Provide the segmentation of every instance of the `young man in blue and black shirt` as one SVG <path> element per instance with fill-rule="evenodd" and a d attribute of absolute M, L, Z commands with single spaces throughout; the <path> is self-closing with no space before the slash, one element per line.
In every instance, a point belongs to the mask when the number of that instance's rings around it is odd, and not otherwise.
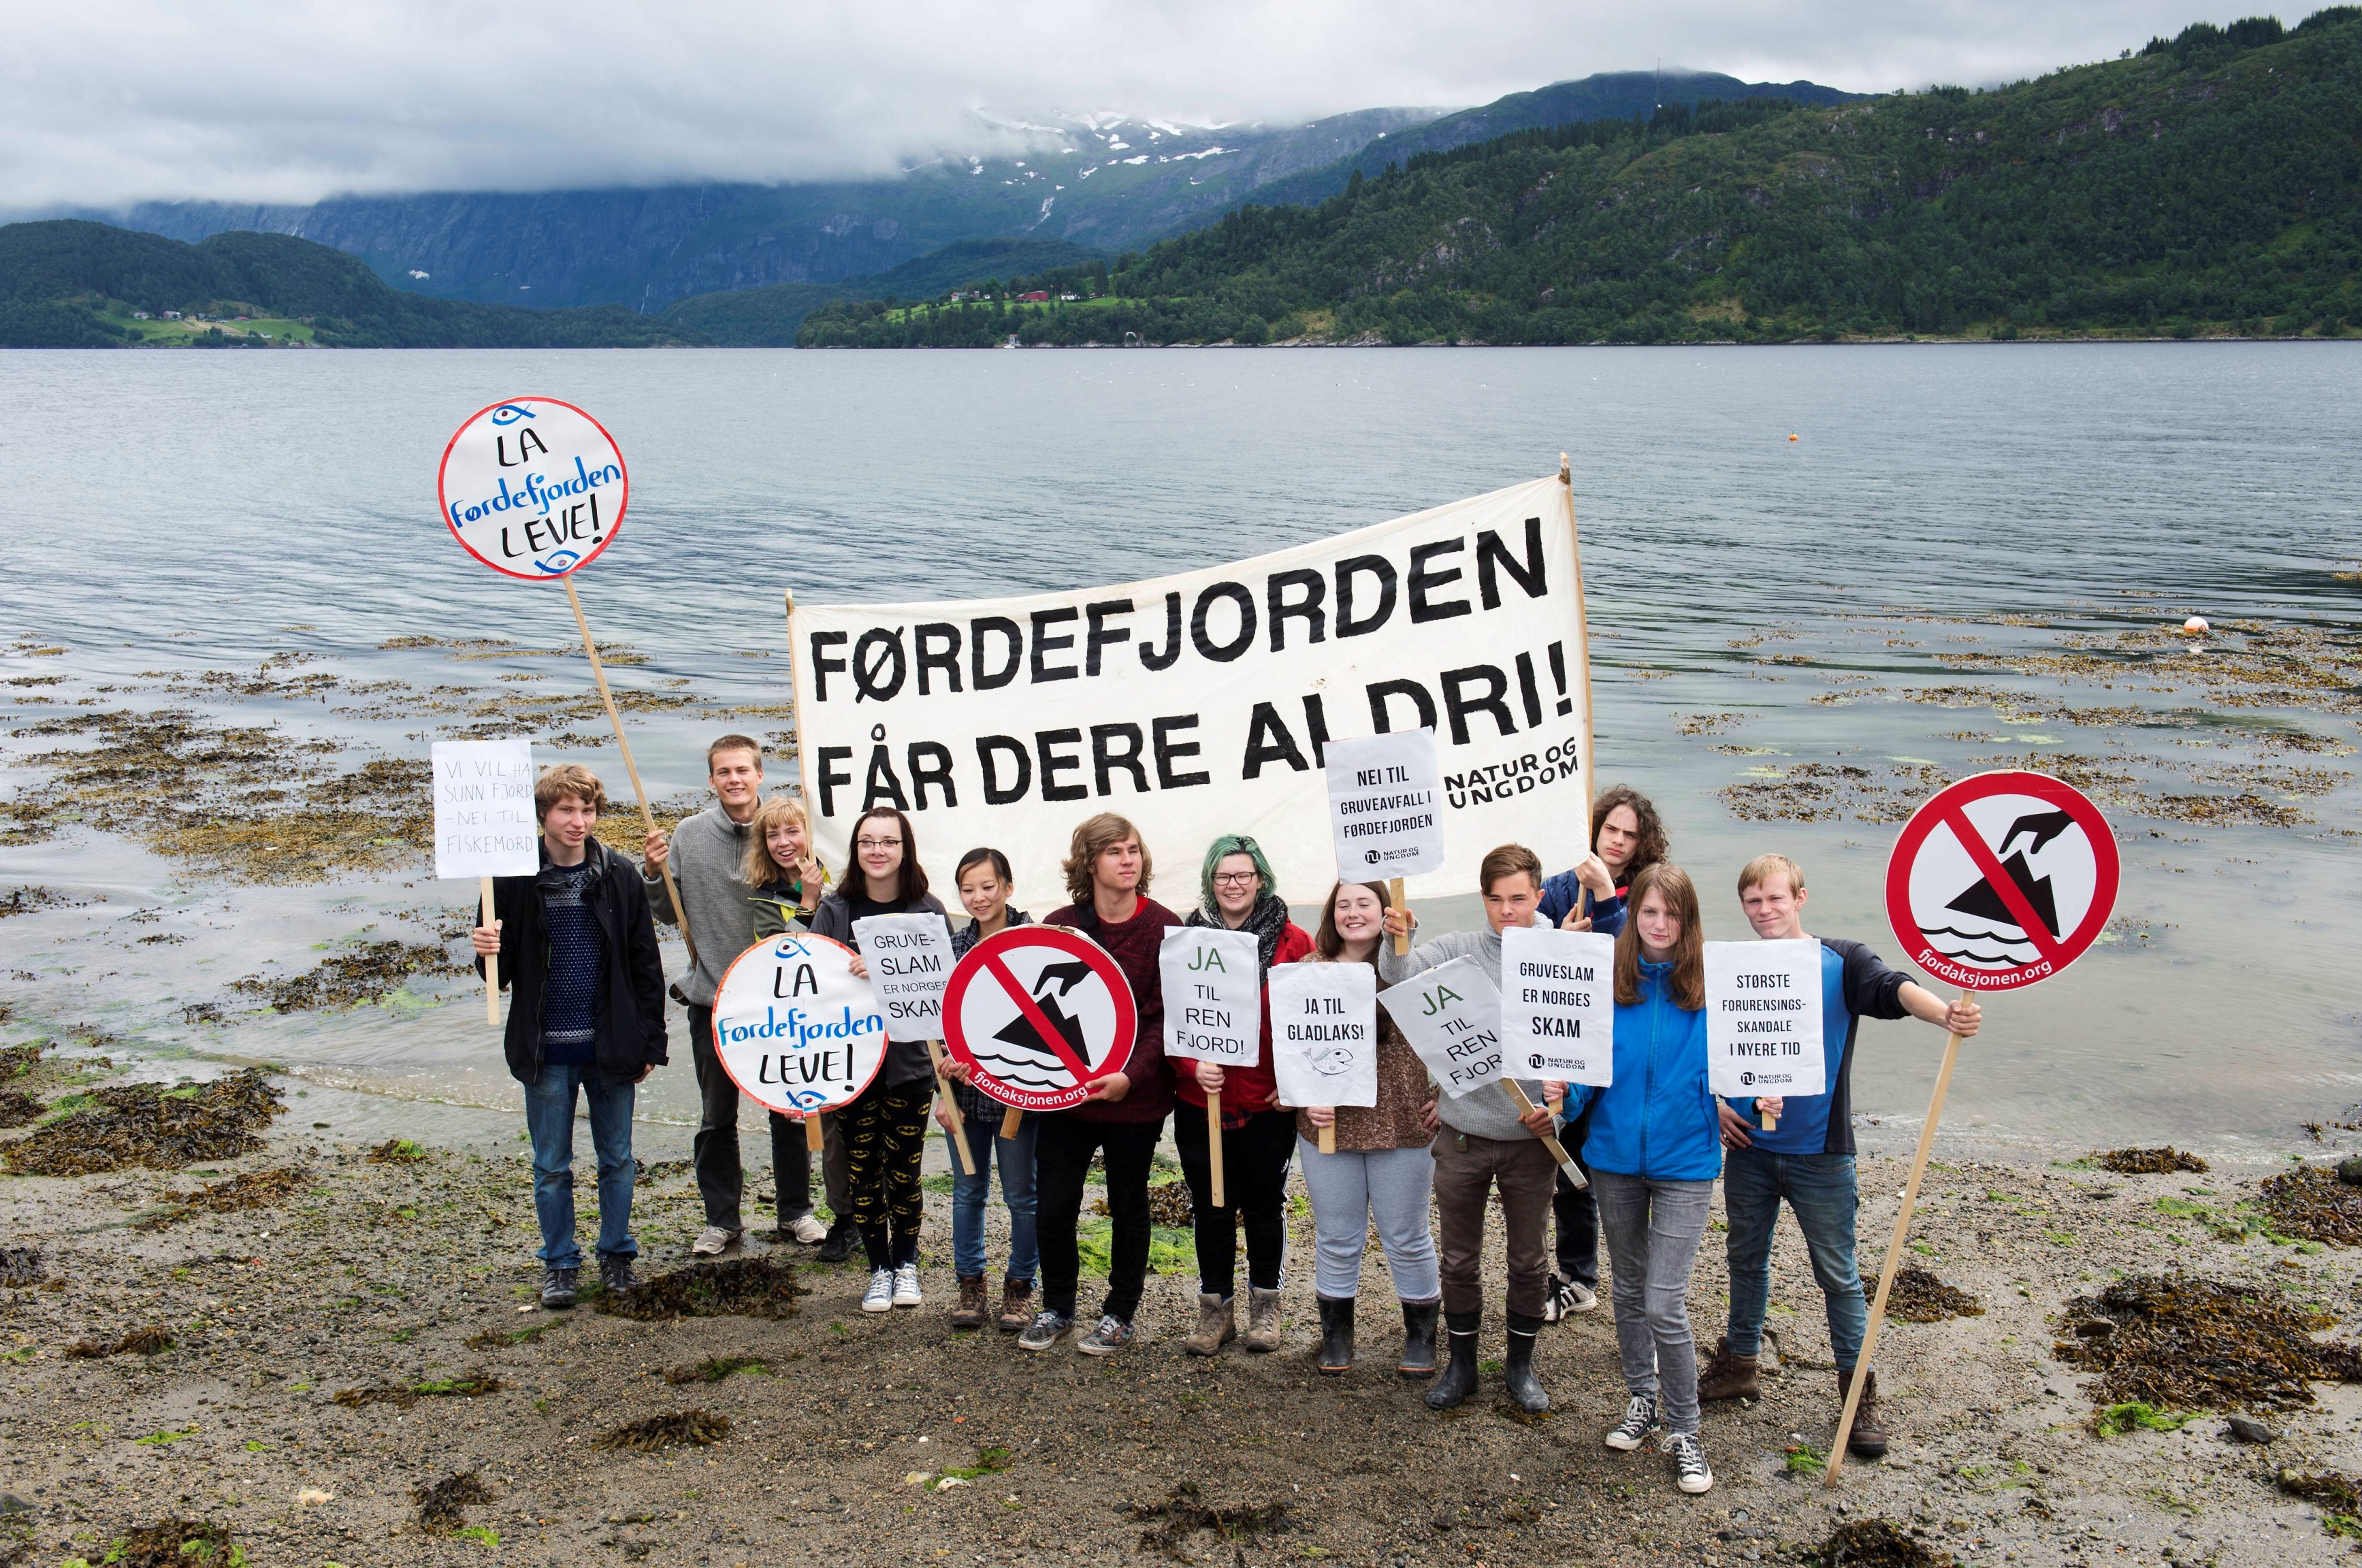
<path fill-rule="evenodd" d="M 1850 1070 L 1860 1019 L 1915 1017 L 1965 1037 L 1975 1034 L 1981 1020 L 1978 1003 L 1966 998 L 1949 1003 L 1891 968 L 1860 943 L 1821 937 L 1827 1088 L 1821 1095 L 1728 1099 L 1718 1110 L 1727 1157 L 1723 1170 L 1731 1300 L 1727 1333 L 1700 1379 L 1700 1399 L 1759 1397 L 1759 1353 L 1770 1288 L 1772 1243 L 1780 1203 L 1785 1199 L 1804 1235 L 1825 1303 L 1841 1405 L 1850 1387 L 1867 1326 L 1867 1308 L 1856 1257 L 1855 1227 L 1859 1203 L 1851 1121 Z M 1749 862 L 1738 878 L 1739 900 L 1759 939 L 1804 940 L 1805 880 L 1801 869 L 1784 856 L 1765 854 Z M 1847 1448 L 1860 1457 L 1880 1457 L 1888 1447 L 1872 1372 L 1867 1375 Z M 1772 1116 L 1776 1131 L 1763 1131 L 1760 1118 Z"/>

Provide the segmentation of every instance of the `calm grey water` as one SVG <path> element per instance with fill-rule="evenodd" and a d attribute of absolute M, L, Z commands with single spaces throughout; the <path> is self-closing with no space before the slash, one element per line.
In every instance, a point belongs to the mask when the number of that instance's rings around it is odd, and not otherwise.
<path fill-rule="evenodd" d="M 1748 854 L 1779 847 L 1811 873 L 1813 930 L 1893 946 L 1875 900 L 1892 824 L 1738 821 L 1716 791 L 1804 761 L 1975 770 L 1975 758 L 2058 751 L 2171 769 L 2191 745 L 2252 761 L 2236 731 L 2013 725 L 1985 708 L 1815 696 L 1974 682 L 2049 703 L 2190 707 L 2203 695 L 1954 668 L 1942 655 L 2052 649 L 2202 614 L 2332 629 L 2355 646 L 2362 548 L 2362 346 L 2301 344 L 1969 348 L 833 354 L 782 352 L 0 354 L 0 569 L 11 641 L 0 678 L 65 674 L 63 687 L 0 689 L 11 728 L 81 700 L 191 707 L 401 756 L 423 755 L 422 724 L 337 713 L 339 701 L 204 703 L 138 691 L 139 671 L 241 670 L 292 650 L 348 679 L 491 685 L 503 672 L 586 679 L 579 659 L 453 660 L 378 645 L 414 635 L 560 645 L 573 634 L 561 592 L 497 578 L 459 552 L 436 516 L 434 469 L 452 428 L 488 401 L 534 392 L 582 403 L 614 431 L 632 469 L 633 505 L 621 539 L 579 580 L 595 631 L 650 656 L 617 680 L 734 703 L 787 700 L 782 590 L 825 600 L 950 597 L 1133 578 L 1250 555 L 1551 471 L 1570 452 L 1592 601 L 1601 777 L 1648 789 L 1708 896 L 1708 934 L 1743 935 L 1727 879 Z M 1946 1129 L 1987 1148 L 2031 1152 L 2154 1139 L 2257 1154 L 2362 1099 L 2360 792 L 2344 756 L 2296 757 L 2342 777 L 2295 827 L 2199 827 L 2124 814 L 2125 931 L 2058 981 L 1989 1006 L 1990 1029 L 1957 1080 Z M 40 845 L 0 850 L 0 889 L 28 882 L 94 900 L 0 924 L 13 1037 L 95 1022 L 150 1054 L 271 1059 L 313 1078 L 336 1124 L 458 1133 L 506 1128 L 513 1087 L 466 991 L 420 986 L 403 1007 L 189 1027 L 179 1015 L 246 973 L 295 970 L 357 933 L 417 935 L 419 916 L 468 897 L 420 875 L 285 889 L 195 880 L 98 827 Z M 1940 1035 L 1901 1024 L 1867 1026 L 1856 1083 L 1874 1143 L 1915 1133 Z M 712 718 L 639 722 L 634 747 L 657 799 L 698 789 Z M 2216 716 L 2355 741 L 2351 717 L 2244 708 Z M 660 1125 L 692 1115 L 685 1056 L 643 1102 Z M 28 783 L 20 738 L 0 746 L 0 793 Z M 628 795 L 613 755 L 578 753 Z M 1431 911 L 1445 925 L 1474 921 L 1473 899 Z"/>

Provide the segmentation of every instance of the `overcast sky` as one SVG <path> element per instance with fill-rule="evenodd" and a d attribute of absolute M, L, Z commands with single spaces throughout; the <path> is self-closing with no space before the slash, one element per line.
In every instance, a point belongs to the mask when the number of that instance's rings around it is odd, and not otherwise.
<path fill-rule="evenodd" d="M 17 0 L 0 64 L 0 207 L 100 206 L 152 197 L 304 202 L 335 193 L 863 176 L 941 149 L 988 150 L 973 112 L 1113 111 L 1190 120 L 1293 119 L 1378 105 L 1468 105 L 1556 80 L 1662 63 L 1869 92 L 1944 82 L 1991 83 L 2105 57 L 2194 19 L 2230 20 L 2186 0 L 1309 0 L 1297 5 L 1218 0 L 825 4 L 825 0 L 579 0 L 487 4 L 480 0 L 257 0 L 171 4 L 128 0 Z"/>

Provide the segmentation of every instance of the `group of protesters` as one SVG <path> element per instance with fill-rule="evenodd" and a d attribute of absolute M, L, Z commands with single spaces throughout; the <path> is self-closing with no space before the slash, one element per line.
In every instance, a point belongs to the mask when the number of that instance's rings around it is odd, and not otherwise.
<path fill-rule="evenodd" d="M 1311 933 L 1296 924 L 1254 838 L 1225 834 L 1205 848 L 1187 915 L 1153 900 L 1151 849 L 1127 819 L 1102 812 L 1076 827 L 1063 867 L 1065 903 L 1040 918 L 1097 942 L 1129 980 L 1138 1020 L 1130 1056 L 1069 1110 L 1012 1116 L 922 1044 L 896 1043 L 857 1099 L 821 1119 L 824 1227 L 815 1208 L 807 1131 L 797 1117 L 769 1114 L 776 1243 L 812 1246 L 821 1261 L 867 1260 L 865 1311 L 918 1308 L 922 1169 L 929 1113 L 973 1158 L 951 1161 L 955 1330 L 997 1327 L 1027 1351 L 1050 1352 L 1077 1328 L 1082 1204 L 1094 1161 L 1104 1166 L 1109 1285 L 1076 1350 L 1112 1356 L 1132 1344 L 1151 1255 L 1150 1177 L 1168 1117 L 1193 1207 L 1198 1297 L 1188 1353 L 1280 1350 L 1288 1171 L 1299 1166 L 1314 1224 L 1319 1373 L 1338 1375 L 1354 1365 L 1361 1264 L 1374 1230 L 1403 1320 L 1396 1368 L 1439 1410 L 1461 1405 L 1480 1386 L 1485 1223 L 1497 1194 L 1507 1253 L 1505 1386 L 1524 1411 L 1550 1407 L 1533 1356 L 1545 1325 L 1595 1308 L 1602 1238 L 1628 1407 L 1603 1441 L 1628 1452 L 1657 1437 L 1682 1492 L 1705 1493 L 1714 1480 L 1700 1438 L 1701 1401 L 1756 1397 L 1775 1220 L 1783 1199 L 1802 1232 L 1826 1307 L 1840 1404 L 1861 1377 L 1850 1451 L 1875 1457 L 1888 1443 L 1872 1371 L 1856 1366 L 1868 1322 L 1855 1246 L 1857 1188 L 1849 1083 L 1860 1019 L 1912 1017 L 1970 1036 L 1981 1021 L 1974 1000 L 1944 1001 L 1850 940 L 1821 936 L 1827 1083 L 1821 1095 L 1719 1100 L 1708 1088 L 1701 899 L 1648 798 L 1619 785 L 1596 798 L 1586 853 L 1553 876 L 1529 847 L 1500 845 L 1477 868 L 1487 924 L 1398 949 L 1418 924 L 1377 882 L 1336 882 Z M 702 1111 L 691 1158 L 706 1221 L 690 1252 L 716 1257 L 743 1242 L 740 1092 L 716 1055 L 712 1007 L 731 961 L 767 935 L 804 930 L 851 946 L 856 920 L 929 912 L 947 921 L 955 955 L 1031 917 L 1017 908 L 1010 858 L 991 846 L 964 854 L 954 877 L 965 924 L 930 889 L 911 820 L 890 805 L 866 810 L 851 826 L 852 864 L 832 876 L 794 795 L 764 796 L 760 744 L 733 734 L 708 750 L 714 805 L 647 839 L 637 867 L 594 836 L 605 794 L 587 767 L 561 764 L 536 781 L 540 872 L 496 882 L 493 922 L 472 936 L 513 994 L 504 1045 L 525 1092 L 546 1308 L 573 1306 L 583 1260 L 573 1225 L 572 1138 L 578 1099 L 586 1101 L 598 1172 L 600 1281 L 610 1291 L 633 1286 L 631 1127 L 635 1085 L 668 1061 L 666 994 L 685 1006 Z M 1268 995 L 1255 1065 L 1225 1066 L 1166 1057 L 1159 951 L 1168 928 L 1195 924 L 1253 933 L 1263 970 L 1291 963 L 1371 964 L 1384 987 L 1466 955 L 1499 977 L 1503 930 L 1540 922 L 1615 937 L 1612 1087 L 1519 1079 L 1529 1112 L 1502 1095 L 1444 1096 L 1381 1006 L 1374 1106 L 1282 1105 L 1272 1066 Z M 1764 853 L 1737 876 L 1739 910 L 1759 939 L 1804 938 L 1806 878 L 1792 859 Z M 1727 1331 L 1701 1368 L 1686 1302 L 1716 1179 L 1723 1184 L 1729 1283 Z M 988 1290 L 987 1203 L 996 1167 L 1010 1234 L 997 1306 Z M 695 961 L 667 987 L 654 922 L 685 919 Z M 1215 1202 L 1209 1095 L 1219 1102 L 1223 1198 Z M 1588 1184 L 1569 1180 L 1544 1139 L 1570 1150 Z M 1247 1286 L 1242 1332 L 1235 1287 L 1242 1231 Z"/>

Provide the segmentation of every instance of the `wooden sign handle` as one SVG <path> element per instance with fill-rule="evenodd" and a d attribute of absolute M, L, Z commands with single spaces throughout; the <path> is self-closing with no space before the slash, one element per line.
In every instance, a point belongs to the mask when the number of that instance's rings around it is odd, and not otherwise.
<path fill-rule="evenodd" d="M 1397 911 L 1407 911 L 1403 878 L 1392 878 L 1388 883 L 1388 895 L 1391 907 Z M 1396 956 L 1407 956 L 1409 951 L 1409 934 L 1407 931 L 1393 938 Z"/>
<path fill-rule="evenodd" d="M 1761 1111 L 1759 1105 L 1759 1114 L 1761 1130 L 1767 1132 L 1776 1132 L 1778 1118 L 1769 1112 Z"/>
<path fill-rule="evenodd" d="M 808 1152 L 817 1154 L 824 1150 L 824 1132 L 819 1110 L 806 1113 L 804 1120 Z"/>
<path fill-rule="evenodd" d="M 1577 1189 L 1588 1189 L 1588 1179 L 1555 1135 L 1543 1135 L 1541 1139 L 1555 1162 Z M 1531 1113 L 1536 1107 L 1516 1080 L 1505 1077 L 1499 1081 L 1518 1108 L 1521 1117 Z"/>
<path fill-rule="evenodd" d="M 646 790 L 640 779 L 625 734 L 570 574 L 564 579 L 565 588 L 602 700 L 610 718 L 623 760 L 639 802 L 646 830 L 652 834 L 656 830 L 656 822 Z M 663 883 L 692 966 L 698 963 L 697 948 L 680 900 L 668 856 L 660 867 Z"/>
<path fill-rule="evenodd" d="M 927 1044 L 935 1072 L 938 1089 L 952 1119 L 954 1140 L 964 1173 L 972 1177 L 977 1174 L 976 1160 L 966 1135 L 964 1115 L 947 1080 L 943 1075 L 944 1054 L 940 1041 L 930 1040 Z"/>
<path fill-rule="evenodd" d="M 1222 1132 L 1220 1108 L 1220 1090 L 1209 1090 L 1207 1099 L 1207 1111 L 1209 1162 L 1210 1205 L 1219 1209 L 1226 1207 Z"/>
<path fill-rule="evenodd" d="M 999 1136 L 1004 1139 L 1014 1140 L 1021 1130 L 1024 1112 L 1019 1108 L 1010 1107 L 1005 1112 L 1001 1121 Z"/>
<path fill-rule="evenodd" d="M 1824 1474 L 1823 1485 L 1834 1486 L 1844 1459 L 1865 1379 L 1872 1365 L 1872 1354 L 1884 1317 L 1893 1284 L 1907 1241 L 1918 1189 L 1926 1166 L 1962 1037 L 1949 1033 L 1936 1080 L 1928 1110 L 1883 1263 L 1853 1379 L 1848 1391 Z M 1962 997 L 1973 994 L 1964 988 Z"/>
<path fill-rule="evenodd" d="M 1336 1152 L 1335 1142 L 1336 1130 L 1333 1122 L 1319 1128 L 1318 1146 L 1319 1153 L 1326 1154 L 1332 1154 Z"/>
<path fill-rule="evenodd" d="M 496 952 L 486 955 L 484 974 L 487 1024 L 496 1028 L 500 1026 L 499 994 L 499 955 Z M 491 928 L 494 922 L 494 894 L 492 878 L 485 877 L 480 878 L 481 913 L 480 922 L 483 927 Z"/>

